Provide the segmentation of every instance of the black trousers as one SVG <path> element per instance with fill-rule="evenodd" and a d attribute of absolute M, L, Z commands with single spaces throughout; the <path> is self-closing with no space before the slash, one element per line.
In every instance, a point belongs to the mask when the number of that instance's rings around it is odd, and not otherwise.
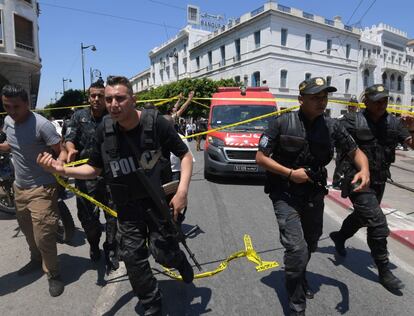
<path fill-rule="evenodd" d="M 159 232 L 156 225 L 152 221 L 147 213 L 150 208 L 150 202 L 146 205 L 139 205 L 135 211 L 134 219 L 122 219 L 122 215 L 118 219 L 118 228 L 117 237 L 119 248 L 120 259 L 124 261 L 130 282 L 134 292 L 139 299 L 145 310 L 145 315 L 159 314 L 161 310 L 161 294 L 158 288 L 157 282 L 153 274 L 148 261 L 149 254 L 152 254 L 156 262 L 166 267 L 173 268 L 178 268 L 181 264 L 183 260 L 187 260 L 185 254 L 181 251 L 177 242 L 172 238 L 164 238 Z"/>
<path fill-rule="evenodd" d="M 345 240 L 351 237 L 362 227 L 367 227 L 367 242 L 371 252 L 371 254 L 376 263 L 388 263 L 387 238 L 389 234 L 389 230 L 386 218 L 380 207 L 380 205 L 385 189 L 385 183 L 381 184 L 372 184 L 368 192 L 352 193 L 349 197 L 353 204 L 354 210 L 344 221 L 340 230 L 340 236 L 344 238 Z"/>
<path fill-rule="evenodd" d="M 78 214 L 77 214 L 86 235 L 89 244 L 95 246 L 99 245 L 100 238 L 102 233 L 101 230 L 101 224 L 99 220 L 99 209 L 93 204 L 81 197 L 77 196 L 76 198 Z M 106 194 L 104 188 L 100 186 L 96 180 L 76 180 L 75 183 L 77 188 L 107 206 L 109 202 Z M 105 212 L 106 226 L 105 224 L 106 232 L 106 239 L 104 246 L 105 251 L 113 250 L 113 252 L 116 252 L 116 243 L 117 219 L 113 217 Z"/>
<path fill-rule="evenodd" d="M 289 300 L 290 309 L 298 312 L 305 310 L 306 306 L 305 290 L 307 285 L 306 280 L 306 268 L 310 259 L 311 253 L 316 251 L 318 241 L 322 233 L 323 225 L 324 195 L 319 195 L 311 198 L 307 196 L 293 196 L 285 192 L 278 194 L 271 194 L 273 205 L 279 228 L 280 240 L 285 249 L 284 259 L 286 284 Z"/>

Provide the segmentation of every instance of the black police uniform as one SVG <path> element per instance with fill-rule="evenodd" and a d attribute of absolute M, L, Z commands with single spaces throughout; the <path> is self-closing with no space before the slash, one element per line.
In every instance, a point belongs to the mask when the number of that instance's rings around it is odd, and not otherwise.
<path fill-rule="evenodd" d="M 96 141 L 95 133 L 98 126 L 101 122 L 104 115 L 99 118 L 95 118 L 92 114 L 90 108 L 85 108 L 74 113 L 67 125 L 67 129 L 64 136 L 65 142 L 69 141 L 75 144 L 76 148 L 79 152 L 77 159 L 82 159 L 89 158 Z M 77 196 L 76 198 L 78 213 L 78 217 L 85 232 L 88 241 L 94 251 L 99 254 L 99 242 L 101 234 L 101 224 L 99 220 L 99 209 L 93 204 L 81 197 Z M 106 258 L 108 263 L 116 264 L 116 242 L 115 238 L 116 232 L 116 219 L 105 212 L 106 226 L 106 240 L 103 246 Z M 77 188 L 81 191 L 91 196 L 102 203 L 106 205 L 110 204 L 108 200 L 104 184 L 102 180 L 81 180 L 77 179 L 75 182 Z"/>
<path fill-rule="evenodd" d="M 282 165 L 291 169 L 308 168 L 313 175 L 313 183 L 297 184 L 282 176 L 268 172 L 266 182 L 265 189 L 273 203 L 274 209 L 279 226 L 280 240 L 285 249 L 284 264 L 285 262 L 286 283 L 289 299 L 289 304 L 292 311 L 301 312 L 305 310 L 306 304 L 305 292 L 307 288 L 305 273 L 312 252 L 316 250 L 318 241 L 322 233 L 324 197 L 327 193 L 326 186 L 326 171 L 325 167 L 332 159 L 335 147 L 339 147 L 342 152 L 349 153 L 356 150 L 357 146 L 348 133 L 337 121 L 323 115 L 319 116 L 312 123 L 307 119 L 301 110 L 287 113 L 270 122 L 268 129 L 262 135 L 259 144 L 259 150 Z"/>
<path fill-rule="evenodd" d="M 370 172 L 370 187 L 368 191 L 355 193 L 348 189 L 349 183 L 356 171 L 351 162 L 345 156 L 342 162 L 342 168 L 344 172 L 343 189 L 343 196 L 348 196 L 352 202 L 354 207 L 354 212 L 349 215 L 344 221 L 337 237 L 344 241 L 352 236 L 362 227 L 367 227 L 367 241 L 374 259 L 378 266 L 383 266 L 388 264 L 387 240 L 386 239 L 389 234 L 386 218 L 381 209 L 380 205 L 383 195 L 386 181 L 390 176 L 389 166 L 395 161 L 395 148 L 398 143 L 403 142 L 410 136 L 408 130 L 404 128 L 400 120 L 393 115 L 386 113 L 376 122 L 372 121 L 369 116 L 367 110 L 356 113 L 347 113 L 339 121 L 348 131 L 353 137 L 357 143 L 360 149 L 364 152 L 368 159 Z"/>
<path fill-rule="evenodd" d="M 164 238 L 160 233 L 148 214 L 154 206 L 152 200 L 146 195 L 146 191 L 135 177 L 134 172 L 139 165 L 134 151 L 126 139 L 126 135 L 135 142 L 137 151 L 142 155 L 145 147 L 143 139 L 144 128 L 142 113 L 139 125 L 130 131 L 122 132 L 117 124 L 113 124 L 112 131 L 108 132 L 106 126 L 108 117 L 104 118 L 104 122 L 97 129 L 97 141 L 88 163 L 93 166 L 102 169 L 105 180 L 109 187 L 118 213 L 118 226 L 117 239 L 119 243 L 119 254 L 126 266 L 129 279 L 134 292 L 139 299 L 145 310 L 145 315 L 159 315 L 161 311 L 161 295 L 155 278 L 148 262 L 149 250 L 157 262 L 167 267 L 177 268 L 181 272 L 184 264 L 191 268 L 184 253 L 180 249 L 177 241 L 172 238 Z M 188 149 L 170 123 L 161 116 L 157 116 L 155 125 L 157 141 L 162 150 L 162 160 L 169 162 L 170 152 L 180 157 L 187 153 Z M 150 177 L 151 181 L 161 187 L 162 179 Z M 110 133 L 115 133 L 116 145 L 116 153 L 109 139 L 115 137 Z M 121 189 L 117 189 L 118 185 Z"/>

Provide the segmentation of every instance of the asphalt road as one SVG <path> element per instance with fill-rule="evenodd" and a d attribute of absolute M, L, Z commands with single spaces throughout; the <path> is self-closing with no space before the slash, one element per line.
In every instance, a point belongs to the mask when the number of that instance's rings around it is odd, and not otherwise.
<path fill-rule="evenodd" d="M 172 280 L 161 273 L 161 267 L 153 263 L 154 272 L 159 280 L 164 298 L 164 308 L 167 315 L 283 315 L 287 310 L 287 300 L 284 286 L 283 249 L 279 241 L 277 226 L 270 201 L 264 193 L 260 181 L 237 179 L 208 183 L 203 176 L 203 163 L 202 152 L 194 152 L 196 160 L 192 182 L 185 230 L 198 223 L 202 231 L 194 238 L 189 239 L 188 243 L 205 271 L 213 270 L 229 255 L 244 248 L 243 237 L 245 233 L 250 235 L 255 249 L 263 260 L 276 260 L 281 266 L 260 273 L 255 271 L 255 265 L 245 258 L 232 261 L 227 269 L 215 276 L 197 280 L 191 285 Z M 15 219 L 0 215 L 0 232 L 2 239 L 0 246 L 0 315 L 121 315 L 142 314 L 142 309 L 133 295 L 123 267 L 109 276 L 104 276 L 103 261 L 96 265 L 91 264 L 88 258 L 88 250 L 82 230 L 77 231 L 73 245 L 59 245 L 59 256 L 62 268 L 62 276 L 66 284 L 65 292 L 59 298 L 52 298 L 48 295 L 46 278 L 40 273 L 25 277 L 18 277 L 15 271 L 28 261 L 28 252 L 24 236 L 13 237 L 17 224 Z M 397 295 L 388 292 L 377 281 L 377 276 L 365 240 L 365 232 L 361 231 L 348 244 L 348 257 L 342 261 L 335 258 L 333 245 L 327 236 L 332 230 L 337 230 L 347 212 L 326 199 L 324 230 L 317 253 L 313 255 L 309 265 L 308 279 L 311 286 L 317 292 L 314 299 L 308 301 L 307 315 L 413 315 L 414 289 L 414 262 L 413 251 L 390 240 L 390 249 L 395 273 L 405 281 L 407 287 Z M 76 213 L 73 198 L 67 201 L 75 217 Z"/>

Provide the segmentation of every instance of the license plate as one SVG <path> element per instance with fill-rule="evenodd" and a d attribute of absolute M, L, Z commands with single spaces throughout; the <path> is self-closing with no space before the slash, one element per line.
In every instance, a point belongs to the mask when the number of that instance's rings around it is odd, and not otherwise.
<path fill-rule="evenodd" d="M 254 166 L 240 165 L 234 165 L 234 171 L 241 172 L 257 172 L 258 170 L 258 166 Z"/>

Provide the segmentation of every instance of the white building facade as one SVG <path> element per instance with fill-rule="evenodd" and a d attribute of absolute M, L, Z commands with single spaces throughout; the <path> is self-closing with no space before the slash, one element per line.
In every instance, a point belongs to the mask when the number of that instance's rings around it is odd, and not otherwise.
<path fill-rule="evenodd" d="M 31 106 L 35 107 L 39 88 L 41 63 L 39 52 L 38 27 L 38 19 L 39 9 L 37 0 L 0 0 L 0 88 L 9 83 L 17 83 L 23 86 L 30 94 Z"/>
<path fill-rule="evenodd" d="M 232 78 L 247 86 L 267 86 L 276 98 L 297 99 L 299 83 L 309 77 L 321 76 L 338 89 L 329 99 L 348 100 L 353 96 L 359 96 L 366 85 L 383 82 L 383 74 L 386 73 L 392 97 L 403 104 L 411 104 L 414 85 L 412 70 L 414 51 L 414 43 L 408 44 L 407 34 L 384 25 L 364 30 L 342 24 L 341 17 L 336 17 L 332 20 L 273 2 L 267 2 L 262 6 L 235 19 L 213 32 L 200 31 L 188 26 L 175 37 L 160 47 L 152 50 L 149 55 L 151 60 L 149 88 L 172 82 L 184 78 L 198 78 L 207 77 L 215 80 Z M 334 117 L 346 110 L 346 106 L 330 103 L 328 109 Z M 298 103 L 281 100 L 277 103 L 282 109 Z M 404 83 L 399 86 L 398 80 Z M 390 80 L 392 75 L 394 84 Z"/>
<path fill-rule="evenodd" d="M 361 91 L 367 86 L 376 83 L 383 83 L 390 91 L 390 104 L 414 105 L 414 41 L 408 41 L 407 33 L 387 25 L 380 23 L 379 25 L 364 29 L 361 35 L 360 59 L 359 74 L 362 79 L 359 86 L 359 91 Z"/>

